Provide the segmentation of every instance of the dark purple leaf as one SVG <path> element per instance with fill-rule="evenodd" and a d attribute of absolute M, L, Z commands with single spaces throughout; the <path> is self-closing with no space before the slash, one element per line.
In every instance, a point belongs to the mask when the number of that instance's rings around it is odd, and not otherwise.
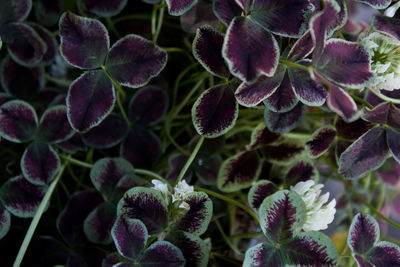
<path fill-rule="evenodd" d="M 301 59 L 305 58 L 313 51 L 314 47 L 314 45 L 310 31 L 308 31 L 302 35 L 302 37 L 297 40 L 292 47 L 289 52 L 288 57 L 289 61 L 294 62 Z"/>
<path fill-rule="evenodd" d="M 119 259 L 120 256 L 119 255 L 117 252 L 114 252 L 109 254 L 103 259 L 101 267 L 112 267 L 120 262 Z"/>
<path fill-rule="evenodd" d="M 293 238 L 290 242 L 286 244 L 282 250 L 283 254 L 285 254 L 286 263 L 292 266 L 338 266 L 339 260 L 339 256 L 336 248 L 334 244 L 329 237 L 324 234 L 320 232 L 312 231 L 307 232 L 303 232 Z"/>
<path fill-rule="evenodd" d="M 196 175 L 203 184 L 210 185 L 216 185 L 218 174 L 220 167 L 222 164 L 222 160 L 220 156 L 219 155 L 215 155 L 207 158 L 196 158 L 195 162 L 194 163 L 193 169 Z"/>
<path fill-rule="evenodd" d="M 253 150 L 260 146 L 270 144 L 278 140 L 280 136 L 280 134 L 274 133 L 268 130 L 268 129 L 264 123 L 259 123 L 254 129 L 251 135 L 251 137 L 250 144 L 246 146 L 248 150 Z"/>
<path fill-rule="evenodd" d="M 360 115 L 355 102 L 351 96 L 345 91 L 341 88 L 331 84 L 329 95 L 327 100 L 327 104 L 329 108 L 339 115 L 347 122 L 352 122 L 358 119 Z"/>
<path fill-rule="evenodd" d="M 121 12 L 127 3 L 127 0 L 115 0 L 111 1 L 105 0 L 79 0 L 79 4 L 80 4 L 88 11 L 101 17 L 110 17 L 116 15 Z"/>
<path fill-rule="evenodd" d="M 0 15 L 0 25 L 2 25 L 9 22 L 21 21 L 25 19 L 28 15 L 31 9 L 32 5 L 32 1 L 30 0 L 3 0 L 1 4 Z"/>
<path fill-rule="evenodd" d="M 388 130 L 387 128 L 387 144 L 391 153 L 396 161 L 400 163 L 400 141 L 399 143 L 400 137 L 400 133 L 396 131 L 389 128 Z"/>
<path fill-rule="evenodd" d="M 56 25 L 58 21 L 63 7 L 63 1 L 61 0 L 39 0 L 36 2 L 35 11 L 35 16 L 37 20 L 38 21 L 39 21 L 41 25 L 50 26 Z"/>
<path fill-rule="evenodd" d="M 273 77 L 260 76 L 256 81 L 252 83 L 248 83 L 244 82 L 238 87 L 235 93 L 236 98 L 239 103 L 243 106 L 250 107 L 257 105 L 267 98 L 268 98 L 281 88 L 280 86 L 284 77 L 286 73 L 286 68 L 285 70 L 280 64 Z"/>
<path fill-rule="evenodd" d="M 162 119 L 166 112 L 168 107 L 168 96 L 166 92 L 162 89 L 156 86 L 148 86 L 139 90 L 132 98 L 129 105 L 129 109 L 128 113 L 129 117 L 133 124 L 137 123 L 141 125 L 153 125 L 157 123 Z"/>
<path fill-rule="evenodd" d="M 276 244 L 291 238 L 295 234 L 299 233 L 306 219 L 306 207 L 304 202 L 298 194 L 292 191 L 285 190 L 281 190 L 266 198 L 264 200 L 259 208 L 258 212 L 260 219 L 260 225 L 268 241 Z"/>
<path fill-rule="evenodd" d="M 313 134 L 311 138 L 311 139 L 306 142 L 306 148 L 308 151 L 309 156 L 312 158 L 317 158 L 322 155 L 327 151 L 334 140 L 336 135 L 336 129 L 330 126 L 326 126 L 319 129 L 315 132 Z"/>
<path fill-rule="evenodd" d="M 395 160 L 391 158 L 390 158 L 388 159 L 387 159 L 383 166 L 376 171 L 376 176 L 387 185 L 390 187 L 394 188 L 398 186 L 400 182 L 400 164 Z"/>
<path fill-rule="evenodd" d="M 384 9 L 388 7 L 391 3 L 393 1 L 389 0 L 355 0 L 358 2 L 365 3 L 371 6 L 376 9 Z"/>
<path fill-rule="evenodd" d="M 375 106 L 372 110 L 367 107 L 363 108 L 362 119 L 363 119 L 370 122 L 383 124 L 387 123 L 389 113 L 390 109 L 390 104 L 389 102 L 385 102 Z"/>
<path fill-rule="evenodd" d="M 400 40 L 400 19 L 398 18 L 394 18 L 381 15 L 378 15 L 373 18 L 372 24 L 373 28 L 379 31 L 382 31 L 391 35 Z"/>
<path fill-rule="evenodd" d="M 301 181 L 314 180 L 314 181 L 318 179 L 319 175 L 318 169 L 314 167 L 313 163 L 309 161 L 305 160 L 300 160 L 291 165 L 286 173 L 285 178 L 286 183 L 293 185 L 294 185 Z"/>
<path fill-rule="evenodd" d="M 330 1 L 324 1 L 325 5 L 324 9 L 313 16 L 310 20 L 310 31 L 314 46 L 313 58 L 318 58 L 321 54 L 324 49 L 325 45 L 325 41 L 329 34 L 329 28 L 334 22 L 338 15 L 340 11 L 340 7 L 336 1 L 328 0 Z"/>
<path fill-rule="evenodd" d="M 6 25 L 1 28 L 0 32 L 2 41 L 7 45 L 7 49 L 11 57 L 18 63 L 25 66 L 30 67 L 34 66 L 40 63 L 41 60 L 45 54 L 47 49 L 47 46 L 45 42 L 35 30 L 30 26 L 26 24 L 22 23 L 12 23 Z"/>
<path fill-rule="evenodd" d="M 6 92 L 15 97 L 19 99 L 27 100 L 31 100 L 35 98 L 43 87 L 45 82 L 44 76 L 44 72 L 42 67 L 36 67 L 28 68 L 16 63 L 10 56 L 6 56 L 3 61 L 1 67 L 1 82 L 2 86 Z M 25 77 L 22 80 L 21 77 Z"/>
<path fill-rule="evenodd" d="M 132 173 L 123 176 L 118 182 L 115 187 L 113 200 L 117 200 L 118 201 L 126 191 L 134 187 L 139 186 L 149 186 L 149 181 L 139 177 Z"/>
<path fill-rule="evenodd" d="M 95 162 L 90 172 L 90 178 L 92 182 L 96 189 L 107 197 L 113 199 L 115 196 L 115 188 L 117 184 L 121 179 L 121 178 L 127 174 L 134 174 L 134 169 L 130 163 L 126 160 L 122 158 L 103 158 Z"/>
<path fill-rule="evenodd" d="M 311 78 L 310 73 L 304 70 L 297 68 L 288 68 L 288 75 L 293 89 L 296 96 L 300 101 L 306 105 L 311 106 L 320 106 L 324 104 L 327 97 L 328 97 L 328 93 L 325 89 L 319 82 L 315 81 Z M 311 60 L 301 60 L 296 63 L 307 66 L 311 65 Z"/>
<path fill-rule="evenodd" d="M 83 226 L 84 232 L 87 238 L 92 242 L 98 244 L 108 244 L 112 242 L 112 240 L 110 232 L 116 218 L 116 207 L 112 204 L 108 202 L 104 202 L 98 206 L 91 212 L 89 214 L 84 221 Z"/>
<path fill-rule="evenodd" d="M 213 207 L 212 202 L 206 193 L 202 192 L 194 192 L 185 196 L 182 200 L 188 204 L 190 208 L 184 216 L 178 221 L 176 225 L 177 229 L 197 235 L 202 235 L 207 229 L 211 219 L 213 211 Z"/>
<path fill-rule="evenodd" d="M 24 142 L 30 141 L 34 136 L 36 130 L 38 119 L 35 111 L 31 105 L 26 102 L 18 100 L 12 100 L 2 105 L 0 109 L 0 136 L 10 141 L 19 143 Z"/>
<path fill-rule="evenodd" d="M 78 244 L 86 241 L 84 232 L 83 231 L 83 225 L 84 221 L 90 212 L 95 208 L 101 203 L 103 202 L 103 198 L 96 191 L 90 190 L 85 191 L 81 191 L 73 194 L 70 198 L 67 204 L 63 210 L 57 218 L 57 228 L 59 232 L 66 242 L 71 245 L 74 244 Z"/>
<path fill-rule="evenodd" d="M 386 142 L 386 138 L 385 129 L 381 127 L 376 127 L 365 133 L 343 152 L 340 157 L 339 168 L 339 173 L 343 174 L 344 177 L 351 179 L 359 178 L 370 171 L 375 170 L 382 165 L 388 156 L 389 151 Z"/>
<path fill-rule="evenodd" d="M 89 69 L 100 67 L 104 63 L 110 44 L 107 30 L 99 20 L 79 16 L 69 12 L 65 12 L 61 17 L 59 23 L 60 47 L 61 54 L 68 63 L 78 68 Z"/>
<path fill-rule="evenodd" d="M 207 25 L 201 27 L 197 29 L 195 38 L 193 42 L 193 55 L 205 69 L 214 75 L 221 77 L 228 77 L 230 73 L 228 68 L 222 56 L 222 50 L 224 39 L 224 35 L 213 28 L 213 27 Z"/>
<path fill-rule="evenodd" d="M 286 112 L 281 113 L 272 111 L 266 108 L 264 114 L 264 118 L 268 129 L 273 132 L 280 133 L 288 132 L 292 130 L 297 127 L 302 120 L 305 113 L 305 107 L 302 103 L 298 103 L 294 108 Z"/>
<path fill-rule="evenodd" d="M 214 87 L 207 90 L 201 94 L 192 107 L 192 117 L 194 126 L 199 134 L 209 138 L 219 137 L 229 131 L 235 124 L 238 114 L 238 105 L 231 89 L 226 85 L 220 85 L 215 87 Z"/>
<path fill-rule="evenodd" d="M 147 248 L 143 256 L 140 260 L 140 266 L 147 267 L 156 267 L 160 266 L 177 267 L 184 267 L 186 262 L 181 250 L 179 248 L 167 241 L 157 241 Z"/>
<path fill-rule="evenodd" d="M 137 126 L 131 129 L 125 139 L 121 144 L 120 149 L 120 155 L 132 163 L 134 167 L 139 168 L 150 168 L 156 163 L 158 159 L 161 154 L 161 141 L 152 131 L 148 130 L 142 128 Z"/>
<path fill-rule="evenodd" d="M 30 242 L 29 247 L 24 257 L 24 264 L 34 267 L 45 266 L 50 266 L 65 265 L 70 252 L 66 246 L 61 242 L 57 240 L 50 236 L 35 235 Z"/>
<path fill-rule="evenodd" d="M 196 4 L 197 0 L 166 0 L 166 1 L 168 8 L 169 14 L 175 16 L 179 16 L 185 13 Z"/>
<path fill-rule="evenodd" d="M 228 26 L 233 19 L 234 17 L 239 16 L 241 15 L 242 11 L 241 7 L 237 4 L 235 0 L 214 0 L 213 3 L 213 11 L 217 18 L 223 23 L 227 26 Z"/>
<path fill-rule="evenodd" d="M 267 160 L 277 164 L 283 165 L 287 165 L 291 163 L 294 159 L 296 159 L 303 154 L 304 150 L 304 145 L 295 143 L 285 142 L 286 143 L 281 143 L 277 145 L 267 145 L 262 147 L 262 151 Z"/>
<path fill-rule="evenodd" d="M 320 57 L 314 62 L 317 72 L 332 82 L 342 86 L 354 88 L 363 88 L 373 76 L 370 66 L 370 57 L 367 51 L 359 44 L 333 38 L 327 41 L 324 49 Z"/>
<path fill-rule="evenodd" d="M 124 86 L 136 88 L 144 85 L 149 82 L 150 79 L 158 75 L 166 65 L 167 59 L 167 53 L 152 42 L 140 36 L 134 34 L 130 34 L 119 40 L 112 46 L 107 58 L 106 69 L 114 79 Z"/>
<path fill-rule="evenodd" d="M 168 181 L 175 182 L 177 178 L 178 178 L 181 171 L 187 161 L 189 157 L 187 155 L 181 154 L 172 154 L 168 159 L 168 164 L 170 167 L 170 169 L 166 175 L 166 178 Z M 190 168 L 189 168 L 182 179 L 187 180 L 185 181 L 190 182 L 192 178 L 192 172 Z"/>
<path fill-rule="evenodd" d="M 273 194 L 277 191 L 277 187 L 274 184 L 267 180 L 260 180 L 250 188 L 248 195 L 248 202 L 251 208 L 257 211 L 260 206 L 265 198 Z"/>
<path fill-rule="evenodd" d="M 68 153 L 73 154 L 79 151 L 87 151 L 87 149 L 86 145 L 82 142 L 80 134 L 77 133 L 74 135 L 69 139 L 63 142 L 57 144 L 55 145 L 64 151 L 65 151 Z"/>
<path fill-rule="evenodd" d="M 7 234 L 10 228 L 11 222 L 11 217 L 9 212 L 1 205 L 0 206 L 0 240 Z"/>
<path fill-rule="evenodd" d="M 359 119 L 353 122 L 349 123 L 345 122 L 342 118 L 338 118 L 335 123 L 335 127 L 337 131 L 337 135 L 346 139 L 354 140 L 357 139 L 363 134 L 373 127 L 374 125 L 361 119 Z"/>
<path fill-rule="evenodd" d="M 274 112 L 286 112 L 294 108 L 298 102 L 299 101 L 297 97 L 295 95 L 287 73 L 287 71 L 280 85 L 271 96 L 270 96 L 264 100 L 264 105 L 265 103 L 266 108 Z"/>
<path fill-rule="evenodd" d="M 350 227 L 348 236 L 347 243 L 349 247 L 352 251 L 360 254 L 364 254 L 369 250 L 379 241 L 380 233 L 379 227 L 377 221 L 371 216 L 367 214 L 358 213 L 353 219 L 352 223 Z"/>
<path fill-rule="evenodd" d="M 79 132 L 85 132 L 98 125 L 103 121 L 112 110 L 116 99 L 114 88 L 111 82 L 103 71 L 97 70 L 86 72 L 73 82 L 70 86 L 66 100 L 67 104 L 67 111 L 68 119 L 72 127 L 75 130 Z"/>
<path fill-rule="evenodd" d="M 55 150 L 49 145 L 45 143 L 41 142 L 32 142 L 25 150 L 22 156 L 21 161 L 21 168 L 23 176 L 30 182 L 37 185 L 45 185 L 49 183 L 54 177 L 60 168 L 61 164 L 59 157 Z"/>
<path fill-rule="evenodd" d="M 42 39 L 45 43 L 47 47 L 46 51 L 43 56 L 40 63 L 46 65 L 50 64 L 53 60 L 56 54 L 56 53 L 58 46 L 56 40 L 50 31 L 43 27 L 38 24 L 30 23 L 29 25 L 31 26 Z"/>
<path fill-rule="evenodd" d="M 201 238 L 196 235 L 181 231 L 174 231 L 166 236 L 166 240 L 171 242 L 181 250 L 186 261 L 186 267 L 204 267 L 208 265 L 209 259 L 209 255 L 210 251 L 207 247 L 205 243 Z"/>
<path fill-rule="evenodd" d="M 227 31 L 224 42 L 223 49 L 223 56 L 227 63 L 231 73 L 246 82 L 254 82 L 260 75 L 272 76 L 277 68 L 279 59 L 279 48 L 277 42 L 272 34 L 266 31 L 260 26 L 247 18 L 241 17 L 235 17 L 232 21 Z"/>
<path fill-rule="evenodd" d="M 40 120 L 38 131 L 36 135 L 36 140 L 42 141 L 48 143 L 59 143 L 71 138 L 74 132 L 69 123 L 67 119 L 67 114 L 66 107 L 62 105 L 56 105 L 58 106 L 53 106 L 47 109 L 43 114 Z"/>
<path fill-rule="evenodd" d="M 147 242 L 148 236 L 148 232 L 143 222 L 137 219 L 133 219 L 125 217 L 118 217 L 113 226 L 111 232 L 112 237 L 115 245 L 118 251 L 122 256 L 131 260 L 136 260 L 140 255 L 140 254 L 145 247 Z"/>
<path fill-rule="evenodd" d="M 32 184 L 22 177 L 22 175 L 20 175 L 10 179 L 4 183 L 0 189 L 0 199 L 5 208 L 12 214 L 17 217 L 26 218 L 32 217 L 35 215 L 37 208 L 38 208 L 47 189 L 47 187 Z"/>
<path fill-rule="evenodd" d="M 308 1 L 298 0 L 254 0 L 251 9 L 251 19 L 266 29 L 276 34 L 288 37 L 299 37 L 304 33 L 307 28 L 308 17 L 310 16 L 315 7 Z"/>
<path fill-rule="evenodd" d="M 246 251 L 245 258 L 243 263 L 243 267 L 257 267 L 278 266 L 285 266 L 282 255 L 280 250 L 273 245 L 265 242 L 256 245 L 250 248 Z"/>
<path fill-rule="evenodd" d="M 121 199 L 118 204 L 117 212 L 118 216 L 125 216 L 129 218 L 141 220 L 145 225 L 150 235 L 154 234 L 159 233 L 164 230 L 167 225 L 167 205 L 164 198 L 160 192 L 154 189 L 147 188 L 143 187 L 136 187 L 127 191 Z"/>
<path fill-rule="evenodd" d="M 372 266 L 400 266 L 400 247 L 396 244 L 384 241 L 380 241 L 382 242 L 379 242 L 370 250 L 366 256 L 366 260 L 372 264 Z"/>
<path fill-rule="evenodd" d="M 128 127 L 127 123 L 120 115 L 115 113 L 112 113 L 106 117 L 100 124 L 82 135 L 82 139 L 85 144 L 91 147 L 98 149 L 110 148 L 120 143 L 128 132 Z"/>
<path fill-rule="evenodd" d="M 219 27 L 219 22 L 217 18 L 212 11 L 211 13 L 210 11 L 212 7 L 211 3 L 205 2 L 201 0 L 195 5 L 187 12 L 180 17 L 180 21 L 182 29 L 190 33 L 195 33 L 198 28 L 207 25 L 209 25 L 215 28 Z M 222 48 L 222 42 L 221 47 L 220 52 Z"/>
<path fill-rule="evenodd" d="M 231 157 L 225 160 L 221 166 L 218 175 L 217 181 L 217 185 L 218 189 L 224 192 L 233 192 L 238 191 L 241 189 L 250 187 L 252 185 L 253 181 L 257 179 L 260 173 L 261 169 L 261 165 L 256 151 L 248 151 L 246 152 L 242 152 Z"/>
<path fill-rule="evenodd" d="M 400 129 L 400 108 L 399 108 L 395 105 L 392 104 L 390 107 L 390 111 L 388 115 L 388 119 L 387 124 L 392 127 L 399 129 Z"/>

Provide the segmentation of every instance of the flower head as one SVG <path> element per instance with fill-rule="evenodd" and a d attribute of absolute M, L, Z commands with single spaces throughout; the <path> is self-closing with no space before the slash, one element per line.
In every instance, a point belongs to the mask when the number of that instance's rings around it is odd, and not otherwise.
<path fill-rule="evenodd" d="M 190 206 L 182 199 L 188 194 L 194 192 L 194 187 L 187 184 L 185 180 L 180 181 L 174 188 L 173 191 L 174 193 L 169 192 L 168 185 L 159 180 L 154 179 L 150 182 L 154 185 L 153 188 L 161 192 L 163 195 L 167 203 L 171 202 L 169 201 L 171 195 L 172 197 L 172 203 L 175 203 L 177 207 L 182 209 L 189 210 Z"/>
<path fill-rule="evenodd" d="M 327 229 L 328 225 L 333 221 L 336 210 L 335 208 L 336 200 L 334 199 L 327 204 L 325 204 L 329 198 L 329 192 L 324 194 L 320 196 L 322 187 L 325 185 L 320 184 L 316 184 L 312 179 L 307 181 L 298 183 L 293 187 L 292 185 L 291 190 L 299 194 L 305 203 L 307 211 L 307 216 L 306 221 L 303 227 L 303 231 L 309 231 L 313 230 L 315 231 Z"/>
<path fill-rule="evenodd" d="M 372 32 L 361 37 L 361 43 L 368 51 L 371 57 L 371 69 L 374 74 L 374 76 L 369 85 L 372 89 L 377 90 L 383 89 L 391 91 L 395 89 L 400 89 L 400 41 L 386 34 L 377 32 Z"/>
<path fill-rule="evenodd" d="M 186 182 L 187 181 L 183 180 L 179 182 L 178 183 L 174 188 L 174 193 L 172 196 L 172 200 L 173 204 L 174 202 L 182 200 L 187 194 L 194 192 L 194 190 L 193 186 L 189 186 Z"/>

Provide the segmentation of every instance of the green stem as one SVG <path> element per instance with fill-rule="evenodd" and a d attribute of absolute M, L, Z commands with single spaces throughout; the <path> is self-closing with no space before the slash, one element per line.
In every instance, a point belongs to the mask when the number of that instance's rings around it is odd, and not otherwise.
<path fill-rule="evenodd" d="M 121 38 L 121 35 L 116 28 L 114 23 L 111 19 L 111 18 L 108 17 L 106 18 L 105 19 L 108 27 L 115 36 L 119 39 Z"/>
<path fill-rule="evenodd" d="M 371 109 L 375 108 L 369 103 L 365 100 L 355 95 L 352 95 L 352 98 L 358 103 L 362 104 L 366 106 L 370 109 Z"/>
<path fill-rule="evenodd" d="M 257 237 L 263 235 L 263 232 L 261 231 L 257 232 L 250 233 L 238 234 L 227 237 L 230 239 L 249 239 Z"/>
<path fill-rule="evenodd" d="M 200 191 L 204 192 L 208 194 L 224 201 L 230 203 L 246 212 L 247 213 L 259 224 L 260 224 L 259 220 L 256 214 L 251 210 L 247 207 L 241 203 L 237 201 L 227 197 L 223 195 L 207 189 L 195 186 L 196 187 L 194 187 L 196 191 Z"/>
<path fill-rule="evenodd" d="M 163 19 L 165 11 L 165 7 L 163 6 L 159 8 L 159 15 L 157 21 L 157 26 L 153 35 L 153 40 L 154 44 L 156 44 L 162 27 Z"/>
<path fill-rule="evenodd" d="M 238 248 L 234 246 L 234 245 L 231 241 L 226 235 L 223 230 L 221 225 L 217 219 L 214 220 L 214 221 L 223 238 L 230 248 L 236 253 L 240 255 L 243 254 Z"/>
<path fill-rule="evenodd" d="M 292 132 L 294 133 L 284 133 L 283 136 L 290 139 L 306 139 L 306 140 L 311 138 L 311 134 L 305 133 L 298 133 Z"/>
<path fill-rule="evenodd" d="M 296 63 L 284 60 L 280 59 L 282 60 L 279 60 L 279 63 L 283 64 L 281 65 L 285 65 L 287 66 L 296 68 L 304 70 L 308 72 L 312 70 L 312 67 L 309 67 Z"/>
<path fill-rule="evenodd" d="M 72 82 L 73 81 L 59 79 L 51 76 L 52 75 L 46 74 L 45 73 L 45 78 L 49 81 L 61 86 L 69 87 Z"/>
<path fill-rule="evenodd" d="M 150 176 L 159 180 L 160 180 L 165 183 L 168 183 L 165 179 L 156 173 L 148 170 L 142 169 L 135 169 L 135 174 Z"/>
<path fill-rule="evenodd" d="M 400 104 L 400 99 L 395 99 L 384 95 L 368 87 L 367 87 L 369 91 L 370 91 L 376 95 L 376 96 L 385 101 L 390 102 L 396 104 Z"/>
<path fill-rule="evenodd" d="M 378 210 L 369 202 L 364 199 L 361 195 L 357 193 L 354 189 L 344 177 L 340 175 L 338 175 L 339 179 L 342 181 L 346 188 L 347 189 L 362 203 L 366 206 L 374 213 L 380 218 L 398 229 L 400 229 L 400 225 L 396 223 L 382 214 L 381 214 L 379 210 Z"/>
<path fill-rule="evenodd" d="M 71 163 L 72 164 L 86 168 L 92 168 L 93 166 L 92 164 L 81 161 L 74 158 L 69 157 L 62 154 L 61 154 L 58 156 L 67 162 Z"/>
<path fill-rule="evenodd" d="M 182 179 L 192 163 L 200 149 L 204 141 L 204 136 L 201 136 L 195 147 L 186 163 L 185 164 L 183 168 L 180 172 L 178 177 L 176 181 L 176 183 L 179 183 Z"/>
<path fill-rule="evenodd" d="M 114 86 L 117 90 L 116 94 L 117 100 L 117 104 L 122 116 L 129 126 L 133 125 L 132 124 L 126 113 L 122 103 L 121 96 L 121 94 L 124 99 L 125 97 L 125 93 L 123 90 L 121 85 L 116 81 L 115 81 L 113 77 L 109 74 L 104 65 L 101 66 L 102 69 L 106 74 Z"/>
<path fill-rule="evenodd" d="M 13 267 L 18 267 L 20 266 L 25 254 L 28 247 L 35 231 L 43 213 L 48 205 L 48 204 L 56 186 L 60 179 L 66 166 L 67 165 L 62 165 L 56 177 L 53 182 L 52 182 L 48 188 L 46 193 L 43 198 L 37 210 L 27 231 L 25 237 L 17 255 L 17 256 L 13 265 Z"/>

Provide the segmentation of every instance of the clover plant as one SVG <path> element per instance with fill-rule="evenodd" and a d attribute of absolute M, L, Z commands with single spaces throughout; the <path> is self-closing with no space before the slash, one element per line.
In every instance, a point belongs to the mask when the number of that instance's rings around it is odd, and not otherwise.
<path fill-rule="evenodd" d="M 135 267 L 236 266 L 252 267 L 307 266 L 400 266 L 400 2 L 388 0 L 51 0 L 0 0 L 0 238 L 1 266 Z"/>

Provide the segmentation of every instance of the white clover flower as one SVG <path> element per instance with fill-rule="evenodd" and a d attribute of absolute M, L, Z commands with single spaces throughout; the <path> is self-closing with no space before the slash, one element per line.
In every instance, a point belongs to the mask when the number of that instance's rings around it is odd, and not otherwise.
<path fill-rule="evenodd" d="M 377 91 L 382 89 L 391 91 L 396 89 L 400 89 L 400 41 L 395 38 L 383 33 L 377 32 L 373 32 L 368 34 L 364 34 L 361 38 L 360 44 L 364 46 L 371 56 L 371 69 L 374 74 L 374 78 L 370 82 L 368 86 Z"/>
<path fill-rule="evenodd" d="M 168 205 L 169 201 L 169 197 L 170 193 L 168 187 L 168 185 L 159 180 L 154 179 L 151 181 L 154 186 L 153 185 L 153 189 L 160 191 L 164 197 L 164 198 Z"/>
<path fill-rule="evenodd" d="M 174 188 L 174 193 L 172 196 L 172 201 L 174 204 L 174 202 L 182 200 L 187 194 L 194 192 L 194 187 L 187 184 L 185 180 L 183 180 L 179 182 L 178 183 Z"/>
<path fill-rule="evenodd" d="M 334 198 L 329 204 L 325 204 L 329 198 L 329 192 L 321 196 L 321 189 L 325 186 L 321 184 L 315 184 L 314 180 L 309 180 L 304 182 L 300 182 L 290 188 L 293 192 L 294 191 L 299 194 L 305 203 L 307 211 L 307 216 L 305 224 L 303 226 L 303 231 L 309 231 L 313 230 L 315 231 L 327 229 L 328 225 L 333 221 L 336 210 L 335 208 L 336 202 Z"/>

